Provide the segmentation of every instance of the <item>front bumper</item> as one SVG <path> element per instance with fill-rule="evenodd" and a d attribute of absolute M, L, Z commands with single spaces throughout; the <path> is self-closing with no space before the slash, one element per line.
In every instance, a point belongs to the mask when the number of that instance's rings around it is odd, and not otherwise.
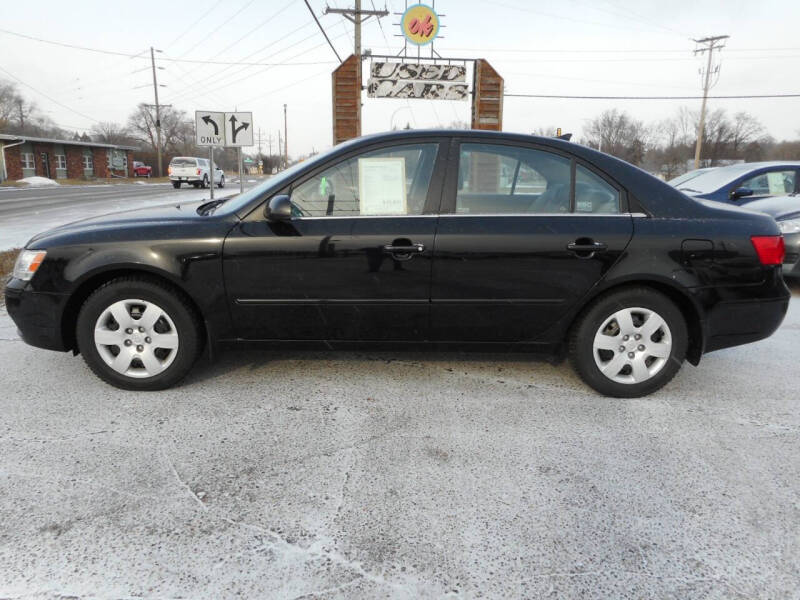
<path fill-rule="evenodd" d="M 67 350 L 61 326 L 61 318 L 67 297 L 64 295 L 29 291 L 26 283 L 17 279 L 11 279 L 8 284 L 5 291 L 5 301 L 8 312 L 17 327 L 21 337 L 27 344 L 46 349 L 61 351 Z"/>

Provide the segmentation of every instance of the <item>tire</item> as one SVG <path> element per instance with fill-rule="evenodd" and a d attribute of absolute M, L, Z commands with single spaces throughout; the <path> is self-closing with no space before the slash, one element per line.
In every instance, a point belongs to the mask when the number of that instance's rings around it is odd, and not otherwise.
<path fill-rule="evenodd" d="M 146 277 L 127 276 L 109 281 L 93 292 L 84 303 L 79 313 L 76 329 L 78 348 L 90 369 L 102 380 L 121 389 L 144 391 L 160 390 L 173 386 L 186 376 L 199 356 L 203 346 L 202 325 L 199 317 L 184 297 L 166 284 Z"/>
<path fill-rule="evenodd" d="M 172 185 L 175 189 L 179 189 L 181 185 L 181 182 L 179 181 L 174 181 L 173 180 Z"/>
<path fill-rule="evenodd" d="M 603 395 L 624 398 L 641 397 L 654 392 L 668 383 L 680 369 L 685 357 L 688 345 L 688 330 L 684 317 L 679 308 L 666 296 L 648 287 L 631 287 L 609 293 L 597 299 L 583 311 L 572 328 L 569 338 L 569 353 L 573 367 L 586 384 Z"/>
<path fill-rule="evenodd" d="M 222 176 L 218 184 L 219 189 L 220 188 L 224 188 L 225 184 L 225 178 L 226 177 Z"/>

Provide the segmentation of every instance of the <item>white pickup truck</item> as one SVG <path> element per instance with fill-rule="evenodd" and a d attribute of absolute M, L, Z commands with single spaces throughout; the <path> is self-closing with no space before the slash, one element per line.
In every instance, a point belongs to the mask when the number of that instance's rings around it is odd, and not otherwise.
<path fill-rule="evenodd" d="M 211 181 L 211 176 L 209 159 L 193 157 L 174 157 L 170 162 L 168 170 L 169 177 L 174 188 L 180 188 L 182 183 L 192 184 L 195 187 L 208 187 Z M 214 172 L 213 181 L 219 188 L 223 188 L 225 184 L 225 176 L 223 171 L 214 164 Z"/>

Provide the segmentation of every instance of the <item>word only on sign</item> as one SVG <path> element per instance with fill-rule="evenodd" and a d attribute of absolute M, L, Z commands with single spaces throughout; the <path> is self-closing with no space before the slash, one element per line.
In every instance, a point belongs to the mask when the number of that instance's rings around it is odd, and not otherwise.
<path fill-rule="evenodd" d="M 230 112 L 196 111 L 196 145 L 201 146 L 216 146 L 237 147 L 254 145 L 252 119 L 252 112 Z"/>

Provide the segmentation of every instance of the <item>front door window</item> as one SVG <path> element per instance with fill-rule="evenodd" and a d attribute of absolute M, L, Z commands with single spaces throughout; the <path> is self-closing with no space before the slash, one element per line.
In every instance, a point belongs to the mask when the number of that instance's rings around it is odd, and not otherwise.
<path fill-rule="evenodd" d="M 792 170 L 783 170 L 781 171 L 773 171 L 760 174 L 744 181 L 737 187 L 749 189 L 753 191 L 753 196 L 778 196 L 795 192 L 796 178 L 796 171 Z"/>
<path fill-rule="evenodd" d="M 347 159 L 314 175 L 292 189 L 291 200 L 299 217 L 346 216 L 397 216 L 422 214 L 426 201 L 438 147 L 436 143 L 412 144 L 376 150 Z"/>

